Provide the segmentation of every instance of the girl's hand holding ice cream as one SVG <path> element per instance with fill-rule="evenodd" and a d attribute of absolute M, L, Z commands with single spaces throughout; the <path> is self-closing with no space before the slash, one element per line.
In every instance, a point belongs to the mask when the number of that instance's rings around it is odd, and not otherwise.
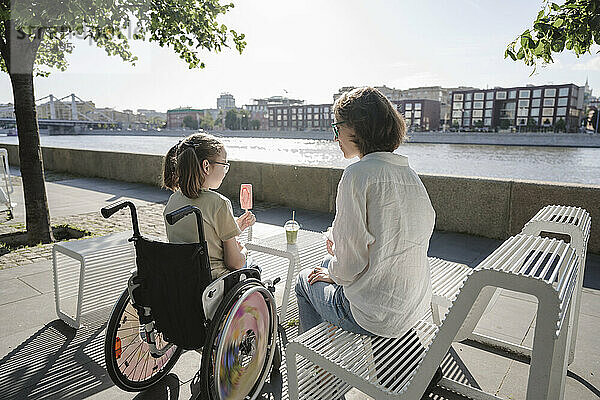
<path fill-rule="evenodd" d="M 256 222 L 256 218 L 254 214 L 250 211 L 246 211 L 243 215 L 239 217 L 236 221 L 241 231 L 243 231 L 250 226 L 251 226 Z"/>

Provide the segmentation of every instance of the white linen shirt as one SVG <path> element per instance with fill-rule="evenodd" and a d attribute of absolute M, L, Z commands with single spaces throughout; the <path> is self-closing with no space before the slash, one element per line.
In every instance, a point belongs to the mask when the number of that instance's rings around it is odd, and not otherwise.
<path fill-rule="evenodd" d="M 346 168 L 339 183 L 336 201 L 336 214 L 332 228 L 335 255 L 329 265 L 329 275 L 334 282 L 343 286 L 345 296 L 349 301 L 353 317 L 360 326 L 374 334 L 386 337 L 399 337 L 408 331 L 429 309 L 431 301 L 431 279 L 427 251 L 435 220 L 435 213 L 425 188 L 417 174 L 409 167 L 408 159 L 404 156 L 388 152 L 377 152 L 366 155 L 362 159 Z"/>

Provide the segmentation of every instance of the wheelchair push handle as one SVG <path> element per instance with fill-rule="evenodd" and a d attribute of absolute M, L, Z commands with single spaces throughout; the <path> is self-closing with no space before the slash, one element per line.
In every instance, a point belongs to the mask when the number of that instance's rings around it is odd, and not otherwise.
<path fill-rule="evenodd" d="M 200 243 L 204 243 L 205 239 L 203 225 L 203 220 L 202 213 L 200 209 L 194 206 L 188 205 L 167 214 L 165 217 L 167 221 L 170 225 L 174 224 L 184 217 L 194 212 L 196 216 L 199 240 Z"/>
<path fill-rule="evenodd" d="M 133 231 L 134 231 L 134 237 L 140 237 L 140 234 L 138 222 L 136 209 L 134 204 L 130 201 L 123 201 L 115 203 L 108 206 L 101 208 L 101 213 L 104 218 L 108 218 L 120 210 L 124 208 L 129 207 L 131 212 Z"/>

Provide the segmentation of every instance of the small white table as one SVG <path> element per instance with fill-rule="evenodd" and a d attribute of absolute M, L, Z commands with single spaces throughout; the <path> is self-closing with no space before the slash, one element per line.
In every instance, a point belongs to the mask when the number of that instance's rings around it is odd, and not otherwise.
<path fill-rule="evenodd" d="M 112 307 L 126 287 L 131 269 L 135 267 L 135 252 L 133 243 L 128 241 L 132 233 L 128 231 L 114 234 L 68 242 L 58 243 L 53 246 L 53 268 L 56 310 L 58 317 L 74 328 L 80 328 L 82 315 L 89 314 L 107 307 Z"/>

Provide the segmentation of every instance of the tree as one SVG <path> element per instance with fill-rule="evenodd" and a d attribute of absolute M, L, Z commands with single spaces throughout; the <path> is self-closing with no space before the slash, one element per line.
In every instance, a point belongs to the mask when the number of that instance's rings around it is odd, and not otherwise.
<path fill-rule="evenodd" d="M 510 126 L 510 121 L 507 119 L 500 119 L 499 126 L 499 128 L 505 130 L 509 128 Z"/>
<path fill-rule="evenodd" d="M 209 113 L 205 113 L 200 119 L 200 123 L 199 128 L 203 129 L 204 130 L 212 130 L 214 127 L 215 122 L 212 117 Z"/>
<path fill-rule="evenodd" d="M 112 56 L 119 56 L 124 61 L 134 64 L 137 59 L 130 50 L 129 40 L 146 40 L 170 47 L 192 68 L 204 68 L 199 54 L 201 50 L 220 52 L 232 40 L 240 54 L 245 46 L 244 36 L 216 21 L 219 16 L 228 12 L 233 4 L 220 5 L 218 0 L 166 0 L 145 2 L 104 0 L 57 1 L 53 0 L 0 0 L 0 70 L 9 74 L 13 90 L 15 111 L 19 140 L 19 155 L 25 202 L 27 234 L 30 242 L 51 242 L 52 238 L 45 186 L 34 95 L 33 75 L 47 76 L 50 69 L 67 70 L 66 54 L 72 53 L 74 37 L 92 42 Z M 127 37 L 123 32 L 133 32 L 131 37 Z"/>
<path fill-rule="evenodd" d="M 533 28 L 526 30 L 507 46 L 505 53 L 505 58 L 509 57 L 515 60 L 522 60 L 527 66 L 533 66 L 534 73 L 539 59 L 546 63 L 553 63 L 552 53 L 561 53 L 565 48 L 574 53 L 577 57 L 590 52 L 591 47 L 595 44 L 600 46 L 600 0 L 566 0 L 562 6 L 545 0 L 542 8 L 533 24 Z"/>
<path fill-rule="evenodd" d="M 183 126 L 191 129 L 196 130 L 199 128 L 198 120 L 194 116 L 188 115 L 184 117 L 183 122 Z"/>
<path fill-rule="evenodd" d="M 598 109 L 594 108 L 592 108 L 588 114 L 588 116 L 586 122 L 586 129 L 593 129 L 594 133 L 599 131 L 598 122 Z"/>
<path fill-rule="evenodd" d="M 252 130 L 259 130 L 260 128 L 260 121 L 256 119 L 252 119 L 250 122 L 250 126 Z"/>
<path fill-rule="evenodd" d="M 238 113 L 233 109 L 226 111 L 225 118 L 225 126 L 227 129 L 234 130 L 239 130 L 240 128 L 240 120 L 238 117 Z"/>
<path fill-rule="evenodd" d="M 249 125 L 249 112 L 246 110 L 242 110 L 239 112 L 240 118 L 240 126 L 242 130 L 249 130 L 250 126 Z"/>
<path fill-rule="evenodd" d="M 533 132 L 535 131 L 537 127 L 537 123 L 535 119 L 533 118 L 528 118 L 527 123 L 527 131 L 529 132 Z"/>
<path fill-rule="evenodd" d="M 566 123 L 564 119 L 562 118 L 561 118 L 555 123 L 554 127 L 554 131 L 557 132 L 566 132 Z"/>

